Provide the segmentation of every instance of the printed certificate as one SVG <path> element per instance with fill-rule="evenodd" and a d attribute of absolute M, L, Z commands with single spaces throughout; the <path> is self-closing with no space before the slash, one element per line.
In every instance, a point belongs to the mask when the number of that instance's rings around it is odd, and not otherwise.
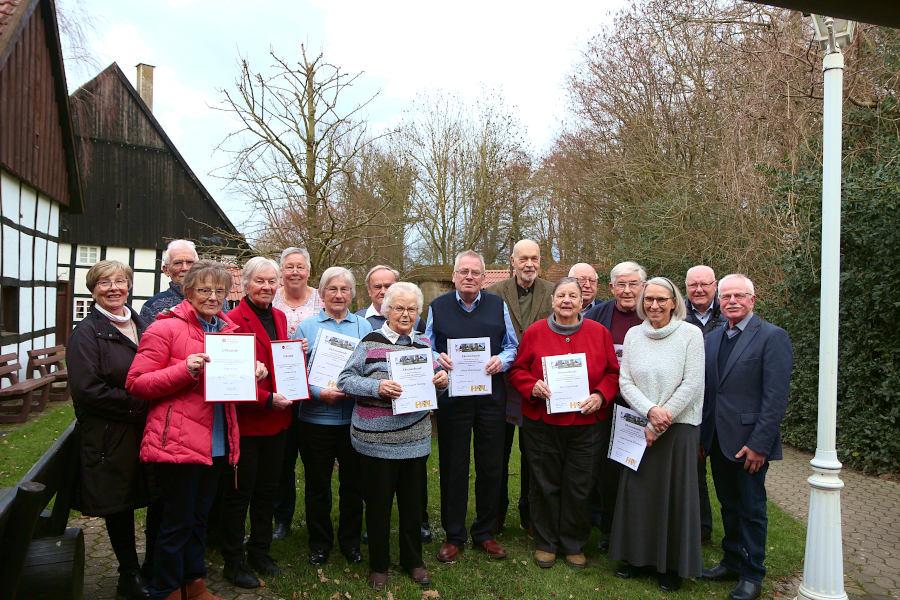
<path fill-rule="evenodd" d="M 360 339 L 319 328 L 309 370 L 308 379 L 308 384 L 326 388 L 336 388 L 338 376 L 343 369 Z"/>
<path fill-rule="evenodd" d="M 289 400 L 304 400 L 310 397 L 307 381 L 306 362 L 301 339 L 300 340 L 276 341 L 271 343 L 273 362 L 273 378 L 275 391 L 283 395 Z"/>
<path fill-rule="evenodd" d="M 547 410 L 549 414 L 580 411 L 580 405 L 590 394 L 585 353 L 542 357 L 544 380 L 551 392 L 551 396 L 546 402 Z"/>
<path fill-rule="evenodd" d="M 431 349 L 413 349 L 387 352 L 387 360 L 390 379 L 394 380 L 402 386 L 401 396 L 392 400 L 393 415 L 437 409 L 436 392 L 435 387 L 432 381 L 434 374 Z"/>
<path fill-rule="evenodd" d="M 211 359 L 203 368 L 205 400 L 209 402 L 257 402 L 255 338 L 254 334 L 230 334 L 204 333 L 204 351 Z"/>
<path fill-rule="evenodd" d="M 447 339 L 447 345 L 448 354 L 453 364 L 453 368 L 449 371 L 449 396 L 490 395 L 492 392 L 492 377 L 485 372 L 486 365 L 490 358 L 490 340 L 487 336 L 478 338 Z"/>
<path fill-rule="evenodd" d="M 612 433 L 608 453 L 609 458 L 637 471 L 646 447 L 646 440 L 644 432 L 647 420 L 631 409 L 615 404 L 614 408 L 612 426 Z"/>

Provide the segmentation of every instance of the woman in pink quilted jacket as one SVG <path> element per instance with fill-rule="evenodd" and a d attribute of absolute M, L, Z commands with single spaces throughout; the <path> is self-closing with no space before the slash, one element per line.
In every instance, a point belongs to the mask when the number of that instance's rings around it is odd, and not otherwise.
<path fill-rule="evenodd" d="M 153 599 L 179 600 L 186 597 L 192 600 L 213 600 L 217 598 L 206 589 L 205 545 L 207 517 L 214 498 L 221 469 L 237 465 L 239 452 L 239 432 L 233 404 L 205 402 L 202 371 L 209 358 L 203 351 L 205 332 L 234 332 L 238 327 L 221 312 L 224 299 L 231 289 L 232 277 L 224 266 L 212 261 L 199 261 L 187 272 L 182 285 L 186 300 L 173 308 L 163 312 L 144 334 L 127 377 L 126 386 L 129 393 L 148 401 L 149 409 L 140 450 L 141 461 L 153 464 L 159 487 L 161 515 L 149 588 Z M 265 367 L 257 363 L 257 378 L 266 377 Z"/>

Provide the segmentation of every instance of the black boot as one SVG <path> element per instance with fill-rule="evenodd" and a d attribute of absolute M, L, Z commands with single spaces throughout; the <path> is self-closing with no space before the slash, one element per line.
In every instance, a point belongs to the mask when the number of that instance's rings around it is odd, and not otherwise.
<path fill-rule="evenodd" d="M 234 586 L 247 589 L 254 589 L 260 587 L 260 582 L 256 575 L 250 570 L 245 561 L 241 560 L 240 562 L 226 562 L 224 566 L 223 573 L 224 578 Z"/>
<path fill-rule="evenodd" d="M 122 572 L 119 575 L 117 586 L 117 594 L 129 600 L 149 600 L 150 597 L 146 582 L 138 569 L 133 570 Z"/>

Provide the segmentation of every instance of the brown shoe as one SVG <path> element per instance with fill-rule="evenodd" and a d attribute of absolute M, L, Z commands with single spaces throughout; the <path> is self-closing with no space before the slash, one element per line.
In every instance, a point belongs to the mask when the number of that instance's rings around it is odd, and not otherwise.
<path fill-rule="evenodd" d="M 568 565 L 573 568 L 580 569 L 585 568 L 587 561 L 585 555 L 582 553 L 567 555 L 566 556 L 565 560 Z"/>
<path fill-rule="evenodd" d="M 456 561 L 457 556 L 461 549 L 456 545 L 446 541 L 444 541 L 441 546 L 437 554 L 437 558 L 440 562 L 447 563 L 452 563 Z"/>
<path fill-rule="evenodd" d="M 533 557 L 536 564 L 540 567 L 545 569 L 554 566 L 556 558 L 556 554 L 540 550 L 535 550 Z"/>
<path fill-rule="evenodd" d="M 196 579 L 186 585 L 186 596 L 187 600 L 222 600 L 222 598 L 213 594 L 206 588 L 204 579 Z"/>
<path fill-rule="evenodd" d="M 388 573 L 384 572 L 379 572 L 371 571 L 368 577 L 368 586 L 377 591 L 383 591 L 386 587 L 387 582 L 388 578 Z"/>
<path fill-rule="evenodd" d="M 475 546 L 487 554 L 490 559 L 505 559 L 507 556 L 507 552 L 499 543 L 494 540 L 486 540 Z"/>
<path fill-rule="evenodd" d="M 427 587 L 431 585 L 431 581 L 430 574 L 424 566 L 422 566 L 411 569 L 409 573 L 412 580 L 419 585 L 423 587 Z"/>

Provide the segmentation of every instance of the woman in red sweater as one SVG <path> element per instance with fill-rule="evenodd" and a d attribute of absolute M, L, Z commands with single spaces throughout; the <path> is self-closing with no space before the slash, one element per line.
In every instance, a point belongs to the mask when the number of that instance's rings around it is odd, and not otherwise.
<path fill-rule="evenodd" d="M 524 332 L 515 361 L 509 372 L 509 380 L 523 398 L 522 410 L 524 419 L 521 431 L 531 470 L 532 482 L 530 497 L 535 544 L 534 560 L 542 568 L 553 567 L 558 553 L 564 554 L 568 565 L 581 569 L 587 564 L 583 551 L 590 532 L 587 498 L 591 489 L 595 467 L 605 449 L 599 447 L 599 422 L 609 418 L 611 402 L 617 393 L 619 367 L 609 331 L 597 322 L 583 319 L 581 314 L 582 294 L 576 278 L 563 278 L 554 287 L 552 301 L 553 313 L 546 319 L 535 322 Z M 543 358 L 581 352 L 586 356 L 589 394 L 573 412 L 547 413 L 547 401 L 552 394 L 544 379 Z"/>

